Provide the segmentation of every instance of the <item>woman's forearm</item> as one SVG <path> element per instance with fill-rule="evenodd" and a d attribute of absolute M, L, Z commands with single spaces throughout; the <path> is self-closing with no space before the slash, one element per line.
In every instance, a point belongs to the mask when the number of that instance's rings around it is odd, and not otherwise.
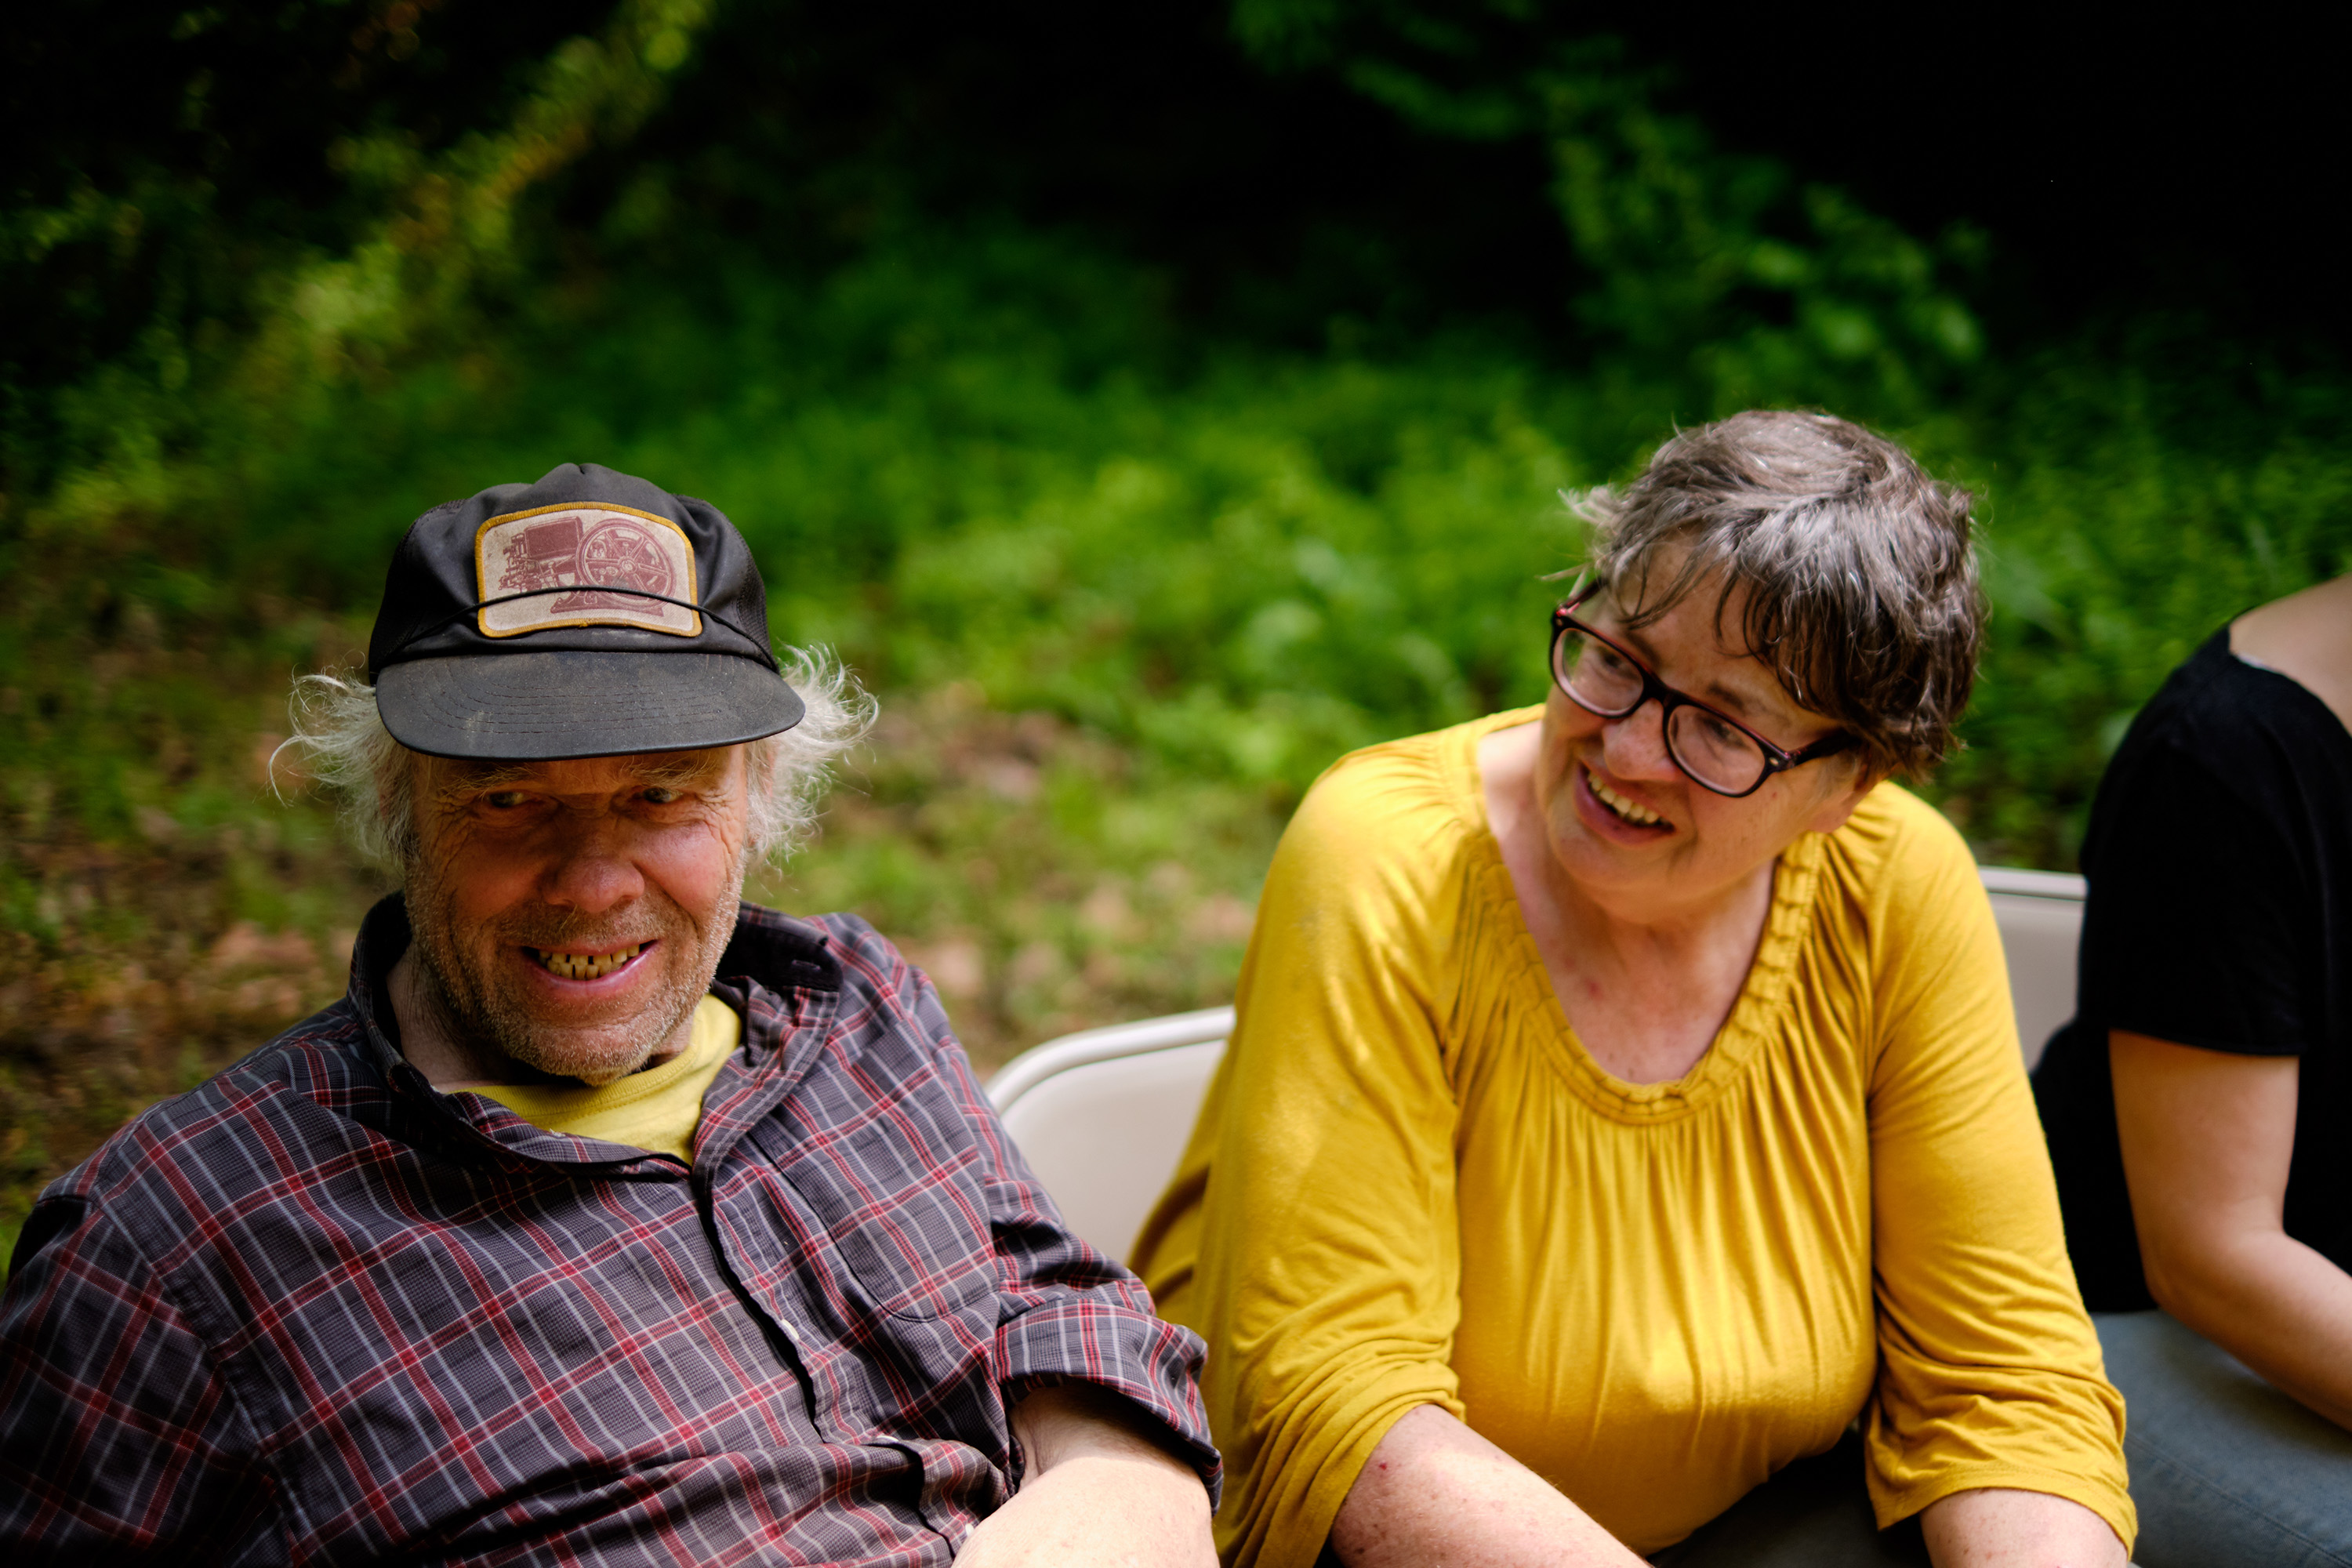
<path fill-rule="evenodd" d="M 1926 1509 L 1920 1517 L 1927 1545 L 1936 1568 L 2127 1568 L 2128 1554 L 2122 1542 L 2104 1521 L 2085 1507 L 2054 1495 L 2009 1489 L 1979 1489 L 1946 1497 Z"/>
<path fill-rule="evenodd" d="M 2352 1277 L 2284 1229 L 2284 1205 L 2297 1125 L 2302 1064 L 2294 1057 L 2252 1057 L 2203 1049 L 2116 1029 L 2110 1033 L 2110 1059 L 2118 1137 L 2147 1282 L 2154 1298 L 2180 1322 L 2232 1353 L 2283 1391 L 2339 1425 L 2352 1428 Z"/>
<path fill-rule="evenodd" d="M 2150 1258 L 2149 1285 L 2159 1303 L 2183 1324 L 2228 1351 L 2276 1387 L 2336 1424 L 2352 1430 L 2352 1277 L 2319 1252 L 2279 1230 L 2210 1237 L 2194 1257 L 2176 1259 Z"/>
<path fill-rule="evenodd" d="M 1331 1545 L 1348 1568 L 1397 1568 L 1439 1562 L 1455 1568 L 1639 1568 L 1643 1562 L 1549 1484 L 1437 1405 L 1423 1405 L 1407 1414 L 1390 1429 L 1361 1470 L 1331 1528 Z"/>

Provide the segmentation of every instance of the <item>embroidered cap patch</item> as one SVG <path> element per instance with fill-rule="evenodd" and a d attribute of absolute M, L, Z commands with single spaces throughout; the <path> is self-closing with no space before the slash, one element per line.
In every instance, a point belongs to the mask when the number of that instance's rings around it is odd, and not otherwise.
<path fill-rule="evenodd" d="M 479 631 L 487 637 L 507 637 L 550 628 L 604 625 L 629 626 L 687 637 L 700 635 L 702 616 L 688 605 L 698 601 L 691 543 L 677 523 L 651 514 L 609 506 L 555 506 L 493 518 L 482 524 L 476 540 Z"/>

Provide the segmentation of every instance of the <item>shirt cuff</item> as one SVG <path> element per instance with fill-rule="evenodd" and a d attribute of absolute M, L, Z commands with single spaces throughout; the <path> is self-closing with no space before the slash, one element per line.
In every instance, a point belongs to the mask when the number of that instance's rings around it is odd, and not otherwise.
<path fill-rule="evenodd" d="M 1202 1342 L 1191 1331 L 1129 1307 L 1082 1300 L 1037 1308 L 1003 1325 L 997 1334 L 998 1384 L 1008 1409 L 1034 1387 L 1075 1384 L 1092 1385 L 1126 1399 L 1168 1430 L 1177 1455 L 1194 1468 L 1209 1491 L 1213 1508 L 1221 1497 L 1222 1466 L 1210 1435 L 1196 1380 L 1205 1352 Z"/>

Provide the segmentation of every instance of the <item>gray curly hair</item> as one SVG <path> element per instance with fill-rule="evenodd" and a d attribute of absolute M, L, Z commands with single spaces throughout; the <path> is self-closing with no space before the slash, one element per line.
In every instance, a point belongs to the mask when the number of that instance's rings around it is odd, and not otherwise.
<path fill-rule="evenodd" d="M 341 820 L 353 844 L 368 859 L 394 871 L 403 869 L 415 846 L 412 754 L 384 729 L 372 687 L 355 671 L 299 676 L 289 703 L 293 732 L 271 758 L 294 752 L 308 773 L 339 797 Z M 793 729 L 748 743 L 751 855 L 755 859 L 787 853 L 809 836 L 836 759 L 864 735 L 876 715 L 876 702 L 828 650 L 783 650 L 784 677 L 804 702 L 804 716 Z"/>
<path fill-rule="evenodd" d="M 1973 547 L 1970 492 L 1931 478 L 1901 446 L 1851 422 L 1819 413 L 1755 410 L 1675 435 L 1631 484 L 1564 498 L 1593 529 L 1587 573 L 1612 590 L 1635 628 L 1654 622 L 1691 594 L 1711 586 L 1719 626 L 1734 595 L 1746 591 L 1738 630 L 1748 651 L 1766 663 L 1792 700 L 1852 731 L 1874 773 L 1921 777 L 1948 752 L 1973 683 L 1986 609 Z"/>

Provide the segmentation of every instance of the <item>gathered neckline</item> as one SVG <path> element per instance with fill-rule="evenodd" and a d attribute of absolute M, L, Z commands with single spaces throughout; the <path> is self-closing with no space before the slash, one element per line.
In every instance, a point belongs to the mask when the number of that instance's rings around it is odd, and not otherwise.
<path fill-rule="evenodd" d="M 1774 866 L 1772 892 L 1756 952 L 1724 1024 L 1696 1064 L 1681 1078 L 1645 1084 L 1619 1079 L 1594 1058 L 1569 1019 L 1526 917 L 1489 816 L 1477 757 L 1478 744 L 1487 736 L 1540 718 L 1540 707 L 1499 713 L 1460 728 L 1454 754 L 1444 760 L 1461 813 L 1473 829 L 1474 891 L 1504 917 L 1513 950 L 1506 963 L 1509 984 L 1525 986 L 1551 1021 L 1544 1042 L 1564 1080 L 1591 1108 L 1621 1122 L 1656 1123 L 1682 1120 L 1719 1099 L 1738 1079 L 1769 1033 L 1765 1022 L 1779 1012 L 1787 996 L 1798 952 L 1811 927 L 1816 889 L 1825 856 L 1825 835 L 1808 831 L 1781 853 Z"/>

